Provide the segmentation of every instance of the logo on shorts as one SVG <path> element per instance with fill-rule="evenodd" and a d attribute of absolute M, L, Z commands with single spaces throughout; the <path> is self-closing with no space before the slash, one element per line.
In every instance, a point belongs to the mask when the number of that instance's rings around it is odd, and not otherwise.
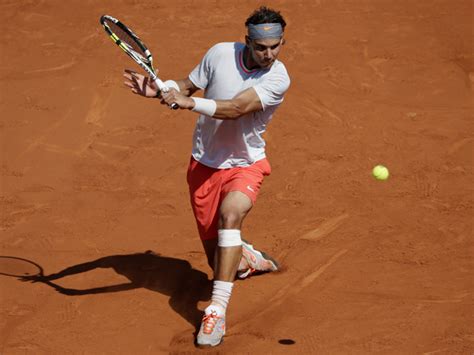
<path fill-rule="evenodd" d="M 247 189 L 250 190 L 250 191 L 255 193 L 254 189 L 249 185 L 247 185 Z"/>

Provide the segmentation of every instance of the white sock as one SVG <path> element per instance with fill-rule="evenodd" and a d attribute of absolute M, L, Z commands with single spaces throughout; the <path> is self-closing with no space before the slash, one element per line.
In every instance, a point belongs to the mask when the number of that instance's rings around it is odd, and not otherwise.
<path fill-rule="evenodd" d="M 220 311 L 221 311 L 225 314 L 226 309 L 229 302 L 232 291 L 233 286 L 233 282 L 229 282 L 214 280 L 213 284 L 213 288 L 211 301 L 211 305 L 205 310 L 207 314 L 207 310 L 215 305 L 220 306 L 215 308 L 222 308 L 222 310 L 216 309 L 217 314 L 221 316 Z"/>

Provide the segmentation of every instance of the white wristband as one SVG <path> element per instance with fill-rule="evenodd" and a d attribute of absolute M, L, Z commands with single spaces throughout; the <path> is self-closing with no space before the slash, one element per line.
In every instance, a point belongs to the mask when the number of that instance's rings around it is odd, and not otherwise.
<path fill-rule="evenodd" d="M 173 80 L 168 80 L 164 82 L 165 86 L 169 88 L 172 88 L 179 92 L 180 92 L 180 89 L 178 84 Z"/>
<path fill-rule="evenodd" d="M 195 105 L 192 111 L 200 113 L 205 115 L 211 117 L 215 114 L 217 108 L 217 104 L 215 100 L 195 97 L 191 97 L 194 101 Z"/>

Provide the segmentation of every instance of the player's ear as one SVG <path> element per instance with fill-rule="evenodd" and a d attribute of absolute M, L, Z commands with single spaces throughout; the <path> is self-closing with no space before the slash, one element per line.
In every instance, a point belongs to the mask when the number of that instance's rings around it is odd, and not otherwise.
<path fill-rule="evenodd" d="M 250 40 L 248 36 L 245 36 L 245 42 L 248 47 L 250 44 Z"/>
<path fill-rule="evenodd" d="M 281 45 L 283 45 L 287 42 L 286 41 L 283 37 L 281 40 Z"/>

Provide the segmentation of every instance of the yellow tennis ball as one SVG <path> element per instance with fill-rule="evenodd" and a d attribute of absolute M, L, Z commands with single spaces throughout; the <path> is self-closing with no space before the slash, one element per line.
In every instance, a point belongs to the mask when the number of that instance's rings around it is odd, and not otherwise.
<path fill-rule="evenodd" d="M 374 167 L 372 171 L 373 176 L 378 180 L 384 180 L 388 179 L 389 175 L 389 171 L 385 166 L 381 165 L 378 165 Z"/>

